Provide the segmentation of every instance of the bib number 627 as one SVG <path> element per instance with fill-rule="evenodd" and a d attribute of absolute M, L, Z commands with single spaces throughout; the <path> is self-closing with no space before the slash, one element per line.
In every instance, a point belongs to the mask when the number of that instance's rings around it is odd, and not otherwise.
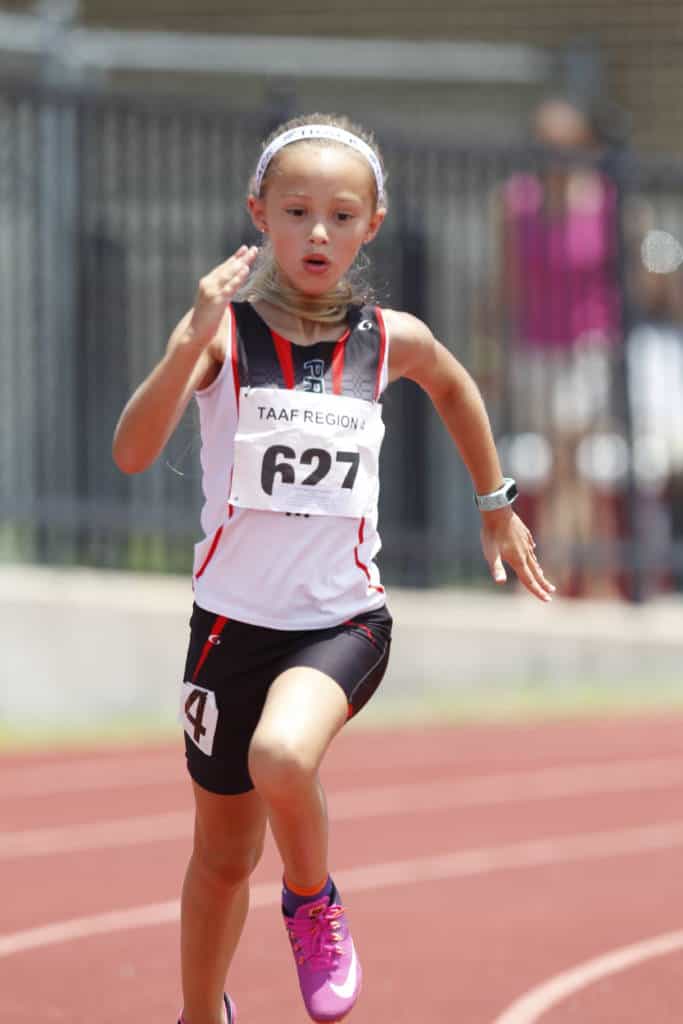
<path fill-rule="evenodd" d="M 274 483 L 277 477 L 282 484 L 294 484 L 296 480 L 295 466 L 297 462 L 303 466 L 314 466 L 313 470 L 299 483 L 303 485 L 313 486 L 319 483 L 330 473 L 333 463 L 332 455 L 324 448 L 307 448 L 298 459 L 295 450 L 288 445 L 277 444 L 269 447 L 264 452 L 261 469 L 261 487 L 266 494 L 272 495 Z M 358 472 L 360 457 L 359 452 L 337 451 L 334 461 L 339 464 L 345 464 L 349 467 L 341 484 L 341 488 L 352 489 Z"/>

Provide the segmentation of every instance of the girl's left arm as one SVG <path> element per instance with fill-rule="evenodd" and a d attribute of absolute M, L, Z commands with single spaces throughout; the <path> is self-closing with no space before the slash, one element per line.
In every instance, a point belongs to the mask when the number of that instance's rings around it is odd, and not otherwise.
<path fill-rule="evenodd" d="M 503 476 L 489 420 L 479 389 L 471 376 L 446 347 L 436 340 L 429 329 L 423 322 L 409 314 L 390 310 L 383 311 L 390 342 L 389 357 L 389 382 L 404 377 L 412 380 L 426 391 L 455 443 L 472 479 L 477 494 L 486 494 L 496 490 L 503 484 Z M 496 583 L 504 583 L 507 577 L 502 561 L 509 564 L 525 587 L 540 600 L 548 602 L 555 588 L 545 577 L 536 557 L 534 539 L 525 524 L 509 507 L 492 512 L 481 512 L 482 524 L 481 533 L 482 549 Z"/>

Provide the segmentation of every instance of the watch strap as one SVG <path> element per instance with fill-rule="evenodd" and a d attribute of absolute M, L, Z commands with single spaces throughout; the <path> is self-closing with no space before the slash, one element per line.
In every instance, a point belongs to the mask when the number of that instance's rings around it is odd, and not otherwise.
<path fill-rule="evenodd" d="M 480 511 L 494 511 L 509 506 L 514 502 L 518 495 L 518 490 L 516 482 L 513 478 L 505 477 L 501 487 L 494 491 L 483 495 L 475 494 L 475 504 Z"/>

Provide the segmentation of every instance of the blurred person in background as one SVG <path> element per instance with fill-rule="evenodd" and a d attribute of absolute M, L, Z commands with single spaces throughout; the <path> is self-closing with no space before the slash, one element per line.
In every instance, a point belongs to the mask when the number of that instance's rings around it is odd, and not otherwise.
<path fill-rule="evenodd" d="M 620 257 L 617 189 L 599 163 L 613 139 L 605 112 L 560 98 L 548 98 L 536 109 L 533 121 L 535 140 L 541 146 L 535 170 L 510 176 L 496 198 L 499 263 L 495 302 L 506 346 L 502 363 L 503 406 L 512 449 L 537 463 L 528 470 L 535 478 L 537 500 L 532 519 L 540 544 L 562 595 L 615 596 L 619 591 L 609 555 L 619 527 L 615 484 L 623 473 L 623 449 L 615 432 L 611 389 L 613 355 L 621 337 Z M 598 435 L 615 441 L 595 446 L 591 441 Z"/>
<path fill-rule="evenodd" d="M 658 216 L 651 204 L 641 202 L 638 209 L 639 259 L 633 261 L 635 270 L 632 293 L 634 301 L 633 325 L 626 340 L 628 394 L 634 450 L 635 477 L 638 490 L 639 532 L 647 565 L 644 582 L 646 592 L 683 588 L 683 564 L 680 547 L 683 542 L 683 269 L 683 250 L 677 238 L 661 228 L 670 218 Z"/>

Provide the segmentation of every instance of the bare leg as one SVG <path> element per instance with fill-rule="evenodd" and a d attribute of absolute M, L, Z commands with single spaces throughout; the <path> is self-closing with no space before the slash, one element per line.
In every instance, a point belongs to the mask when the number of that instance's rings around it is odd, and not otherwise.
<path fill-rule="evenodd" d="M 258 792 L 266 803 L 271 828 L 281 856 L 287 881 L 297 888 L 311 889 L 326 879 L 328 868 L 328 821 L 325 797 L 318 777 L 318 769 L 323 756 L 331 741 L 347 719 L 348 707 L 345 693 L 334 680 L 318 670 L 306 667 L 290 669 L 280 675 L 272 685 L 258 726 L 252 739 L 249 756 L 250 773 Z"/>
<path fill-rule="evenodd" d="M 266 825 L 266 811 L 262 800 L 254 791 L 238 796 L 222 796 L 211 793 L 193 783 L 196 808 L 194 846 L 183 886 L 181 916 L 181 953 L 185 1024 L 224 1024 L 223 995 L 226 975 L 244 925 L 249 901 L 249 877 L 260 858 Z"/>

